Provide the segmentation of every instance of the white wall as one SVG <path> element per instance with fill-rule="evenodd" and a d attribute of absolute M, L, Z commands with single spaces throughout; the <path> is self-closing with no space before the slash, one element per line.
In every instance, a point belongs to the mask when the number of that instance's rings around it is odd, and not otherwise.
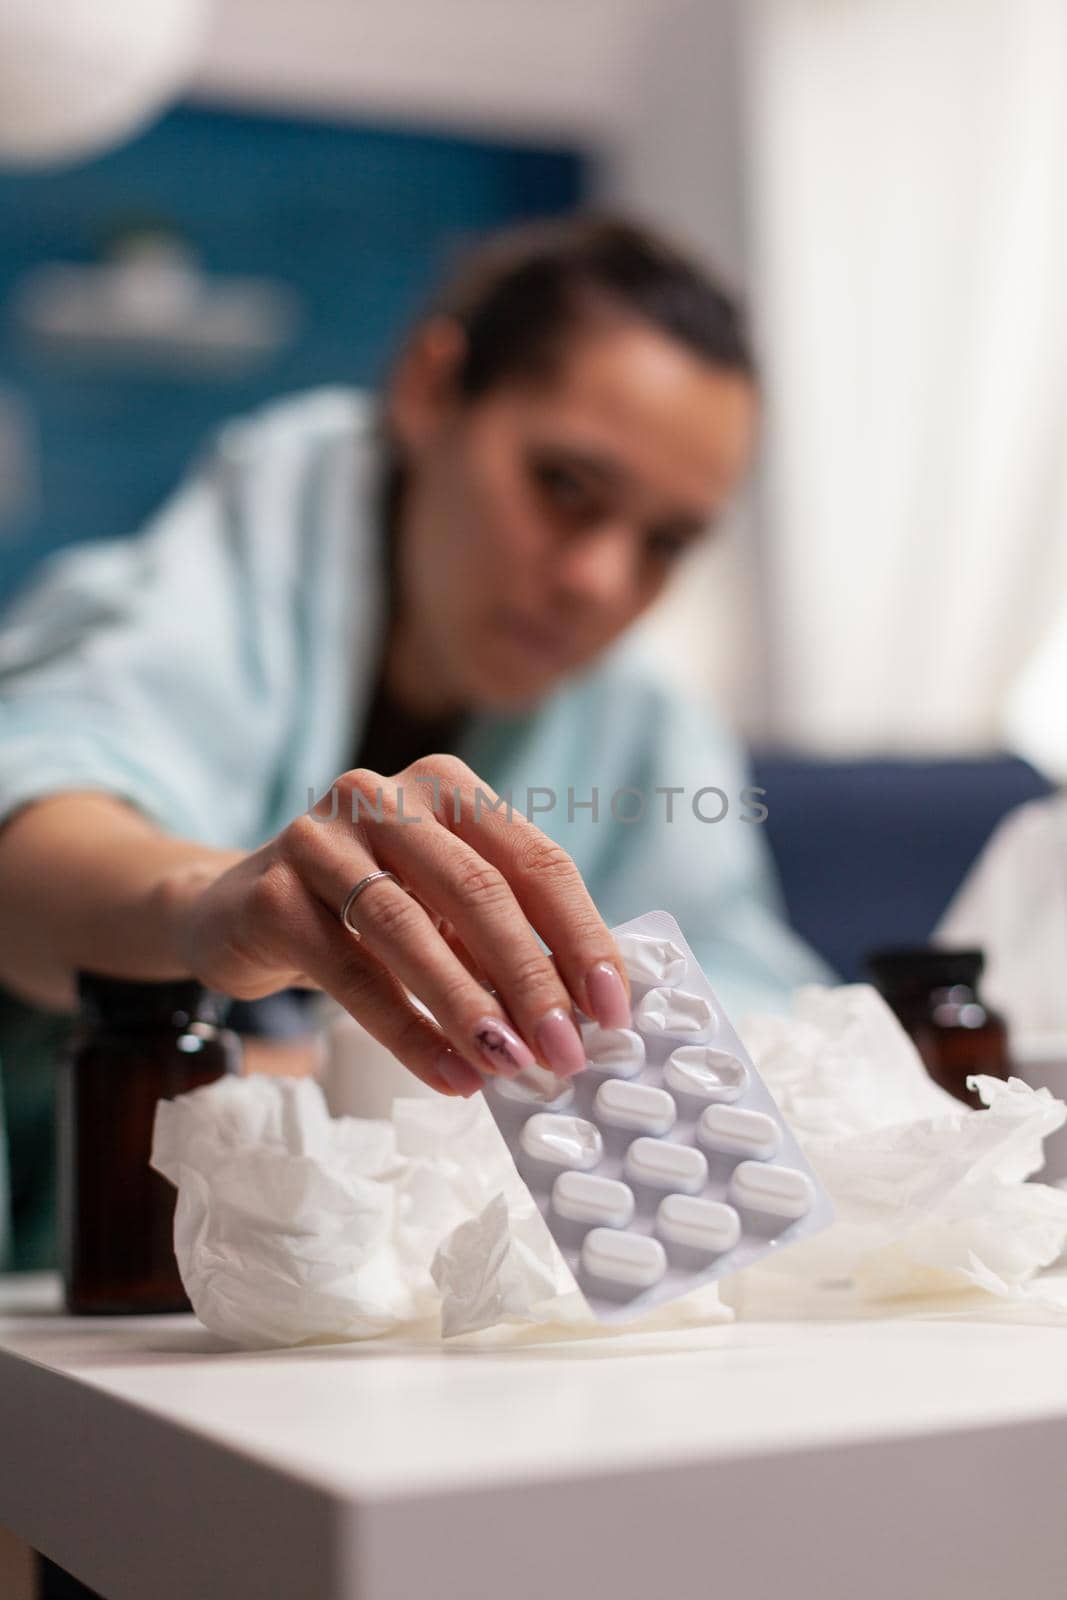
<path fill-rule="evenodd" d="M 630 85 L 620 103 L 605 173 L 607 195 L 693 246 L 745 294 L 752 273 L 744 161 L 748 71 L 744 0 L 665 0 L 648 14 L 641 47 L 632 64 Z M 642 627 L 646 637 L 674 681 L 719 705 L 737 725 L 754 734 L 761 732 L 767 720 L 759 485 L 755 485 L 712 539 L 694 556 L 684 575 Z"/>
<path fill-rule="evenodd" d="M 683 236 L 706 253 L 733 279 L 744 277 L 748 257 L 741 152 L 745 34 L 740 9 L 746 0 L 663 0 L 647 9 L 639 48 L 631 61 L 630 78 L 617 104 L 613 146 L 608 162 L 608 189 L 652 219 Z"/>
<path fill-rule="evenodd" d="M 389 0 L 298 0 L 215 0 L 216 16 L 198 83 L 203 90 L 228 97 L 321 110 L 515 134 L 597 142 L 611 135 L 619 117 L 632 64 L 650 19 L 672 0 Z"/>

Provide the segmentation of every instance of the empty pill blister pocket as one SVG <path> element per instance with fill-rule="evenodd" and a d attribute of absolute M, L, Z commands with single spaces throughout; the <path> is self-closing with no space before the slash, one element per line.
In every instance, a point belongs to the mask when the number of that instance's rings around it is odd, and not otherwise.
<path fill-rule="evenodd" d="M 490 1079 L 485 1098 L 524 1180 L 593 1310 L 605 1322 L 625 1319 L 734 1271 L 823 1228 L 833 1219 L 829 1201 L 720 1004 L 673 916 L 656 910 L 613 929 L 632 984 L 632 1027 L 608 1031 L 592 1023 L 582 1025 L 588 1066 L 562 1085 L 539 1070 L 529 1081 Z"/>

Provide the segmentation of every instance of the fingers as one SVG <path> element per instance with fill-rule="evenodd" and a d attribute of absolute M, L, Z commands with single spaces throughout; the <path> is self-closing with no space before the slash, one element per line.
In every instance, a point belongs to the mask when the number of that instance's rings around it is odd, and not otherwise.
<path fill-rule="evenodd" d="M 505 1012 L 461 958 L 416 897 L 391 879 L 380 879 L 367 886 L 354 905 L 349 919 L 360 935 L 357 947 L 368 953 L 428 1007 L 455 1050 L 483 1071 L 513 1075 L 534 1065 L 536 1056 Z M 358 851 L 341 823 L 323 825 L 310 823 L 288 829 L 290 858 L 301 882 L 328 912 L 341 902 L 361 871 Z M 546 957 L 537 956 L 552 976 L 552 1000 L 575 1040 L 569 1070 L 581 1070 L 585 1055 L 576 1031 L 559 1004 L 568 998 Z M 407 851 L 400 869 L 408 876 L 414 864 Z M 336 937 L 354 943 L 338 919 Z M 440 830 L 429 820 L 424 832 Z"/>
<path fill-rule="evenodd" d="M 441 937 L 470 973 L 486 988 L 492 987 L 487 977 L 463 942 L 453 924 L 429 905 L 425 905 L 408 883 L 406 889 L 424 910 Z"/>
<path fill-rule="evenodd" d="M 572 1016 L 572 999 L 550 955 L 543 949 L 503 875 L 469 846 L 431 823 L 425 830 L 417 849 L 404 839 L 405 870 L 419 884 L 422 895 L 443 909 L 452 942 L 458 942 L 478 972 L 484 974 L 512 1022 L 537 1057 L 561 1077 L 580 1071 L 585 1063 L 584 1047 Z M 379 841 L 384 856 L 397 845 L 394 836 Z M 372 941 L 380 934 L 375 925 Z M 392 966 L 394 957 L 384 956 Z"/>
<path fill-rule="evenodd" d="M 444 1028 L 455 1038 L 449 1018 L 458 1010 L 464 1027 L 471 1023 L 465 987 L 454 990 L 455 964 L 444 960 L 441 945 L 459 943 L 471 966 L 484 973 L 528 1049 L 517 1053 L 514 1041 L 493 1040 L 487 1048 L 506 1062 L 510 1054 L 530 1066 L 535 1056 L 560 1077 L 576 1073 L 585 1066 L 585 1049 L 572 1015 L 572 997 L 550 955 L 543 948 L 503 874 L 470 845 L 438 825 L 428 800 L 414 781 L 393 783 L 373 775 L 375 792 L 383 797 L 382 825 L 369 829 L 376 856 L 402 879 L 411 892 L 406 905 L 383 895 L 376 900 L 374 916 L 359 924 L 376 953 L 429 1004 Z M 448 940 L 428 941 L 415 907 L 426 906 L 454 929 Z M 339 781 L 343 792 L 348 783 L 370 783 L 355 773 Z M 418 822 L 400 822 L 400 815 L 419 818 Z"/>
<path fill-rule="evenodd" d="M 437 782 L 439 803 L 434 813 L 440 823 L 492 865 L 505 880 L 522 913 L 548 946 L 566 987 L 580 1009 L 606 1027 L 626 1027 L 630 1021 L 629 983 L 612 937 L 569 854 L 518 812 L 509 814 L 498 796 L 455 757 L 434 756 L 408 770 L 415 776 L 425 768 Z M 449 913 L 476 956 L 480 951 L 461 910 Z M 433 783 L 424 783 L 425 792 L 430 796 Z"/>
<path fill-rule="evenodd" d="M 463 942 L 453 924 L 446 919 L 441 919 L 438 928 L 440 935 L 471 974 L 486 988 L 491 987 L 487 976 Z"/>
<path fill-rule="evenodd" d="M 483 1077 L 456 1051 L 433 1021 L 415 1007 L 394 975 L 344 930 L 336 916 L 307 895 L 294 904 L 287 936 L 299 945 L 308 974 L 418 1078 L 441 1093 L 469 1097 L 482 1087 Z"/>
<path fill-rule="evenodd" d="M 586 1054 L 572 1014 L 574 1004 L 606 1027 L 622 1027 L 630 1022 L 629 990 L 613 941 L 568 854 L 522 817 L 509 818 L 499 798 L 460 762 L 448 757 L 433 757 L 407 770 L 395 782 L 366 771 L 352 771 L 337 780 L 338 802 L 331 817 L 300 819 L 287 831 L 295 871 L 333 916 L 361 874 L 385 866 L 401 881 L 375 881 L 354 905 L 352 916 L 366 950 L 427 1005 L 456 1049 L 484 1070 L 521 1071 L 536 1057 L 561 1077 L 582 1069 Z"/>

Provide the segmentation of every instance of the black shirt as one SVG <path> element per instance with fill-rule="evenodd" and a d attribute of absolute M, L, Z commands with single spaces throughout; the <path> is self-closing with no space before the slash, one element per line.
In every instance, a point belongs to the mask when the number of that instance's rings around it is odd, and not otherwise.
<path fill-rule="evenodd" d="M 383 675 L 379 674 L 361 733 L 354 748 L 351 766 L 369 769 L 385 776 L 392 776 L 419 759 L 437 753 L 454 753 L 467 719 L 463 712 L 431 717 L 415 715 L 398 704 L 386 687 Z"/>

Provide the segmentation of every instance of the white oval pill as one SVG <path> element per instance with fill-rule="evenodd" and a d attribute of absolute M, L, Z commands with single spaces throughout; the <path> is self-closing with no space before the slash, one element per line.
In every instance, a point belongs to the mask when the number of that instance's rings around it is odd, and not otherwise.
<path fill-rule="evenodd" d="M 707 1180 L 707 1162 L 702 1152 L 689 1145 L 684 1145 L 647 1137 L 634 1139 L 627 1150 L 624 1166 L 626 1177 L 656 1189 L 677 1191 L 692 1194 L 698 1193 Z"/>
<path fill-rule="evenodd" d="M 719 1202 L 676 1193 L 666 1196 L 660 1203 L 656 1217 L 657 1232 L 664 1238 L 702 1250 L 721 1254 L 734 1248 L 739 1241 L 741 1230 L 740 1219 L 734 1207 Z"/>
<path fill-rule="evenodd" d="M 621 1182 L 576 1171 L 566 1171 L 557 1177 L 552 1188 L 552 1207 L 558 1215 L 570 1220 L 611 1227 L 625 1227 L 633 1218 L 635 1207 L 634 1197 L 630 1189 Z"/>
<path fill-rule="evenodd" d="M 659 938 L 635 933 L 617 935 L 616 944 L 630 978 L 635 982 L 643 984 L 677 984 L 684 976 L 687 963 L 685 954 L 674 942 L 664 937 Z"/>
<path fill-rule="evenodd" d="M 581 1257 L 583 1268 L 598 1278 L 637 1288 L 647 1288 L 658 1282 L 666 1270 L 666 1255 L 659 1241 L 649 1236 L 606 1228 L 593 1228 L 583 1242 Z"/>
<path fill-rule="evenodd" d="M 677 1093 L 707 1101 L 730 1102 L 739 1098 L 747 1086 L 748 1073 L 744 1063 L 728 1052 L 706 1045 L 685 1045 L 673 1051 L 664 1068 L 664 1080 L 668 1088 Z"/>
<path fill-rule="evenodd" d="M 531 1158 L 561 1167 L 587 1170 L 597 1165 L 603 1153 L 603 1145 L 600 1132 L 594 1124 L 581 1118 L 540 1111 L 531 1116 L 523 1126 L 520 1136 L 521 1149 Z"/>
<path fill-rule="evenodd" d="M 813 1205 L 815 1197 L 814 1187 L 806 1172 L 775 1165 L 766 1165 L 761 1162 L 744 1161 L 733 1171 L 730 1184 L 730 1197 L 737 1204 L 748 1209 L 795 1221 L 806 1215 Z"/>
<path fill-rule="evenodd" d="M 523 1104 L 531 1108 L 538 1106 L 550 1106 L 554 1110 L 563 1110 L 574 1100 L 574 1089 L 570 1084 L 561 1084 L 559 1077 L 535 1066 L 513 1079 L 494 1077 L 487 1079 L 496 1094 L 505 1099 Z"/>
<path fill-rule="evenodd" d="M 766 1160 L 775 1154 L 780 1145 L 780 1131 L 774 1119 L 765 1113 L 742 1109 L 726 1105 L 712 1105 L 703 1112 L 697 1126 L 697 1138 L 707 1149 L 750 1158 Z"/>
<path fill-rule="evenodd" d="M 629 1029 L 607 1029 L 594 1025 L 583 1030 L 583 1041 L 589 1065 L 600 1071 L 624 1078 L 632 1078 L 642 1070 L 646 1059 L 645 1045 L 639 1034 Z"/>
<path fill-rule="evenodd" d="M 664 1090 L 654 1086 L 608 1078 L 598 1089 L 594 1103 L 594 1112 L 601 1123 L 651 1134 L 664 1134 L 674 1125 L 677 1113 L 673 1098 Z"/>
<path fill-rule="evenodd" d="M 705 997 L 677 989 L 663 987 L 650 990 L 639 1003 L 634 1013 L 634 1022 L 642 1032 L 656 1036 L 667 1035 L 698 1042 L 709 1038 L 715 1026 L 715 1012 L 710 1002 Z"/>

